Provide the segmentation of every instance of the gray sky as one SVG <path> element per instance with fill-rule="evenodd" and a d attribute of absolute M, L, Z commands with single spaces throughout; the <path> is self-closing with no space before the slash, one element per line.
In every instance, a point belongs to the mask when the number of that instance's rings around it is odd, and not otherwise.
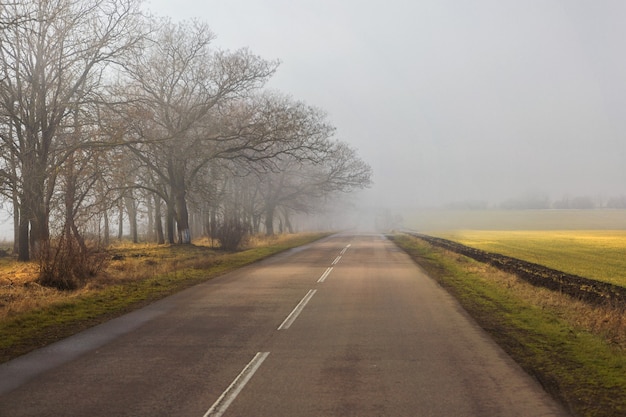
<path fill-rule="evenodd" d="M 626 193 L 626 3 L 622 0 L 585 1 L 573 0 L 472 0 L 149 0 L 145 6 L 157 14 L 178 20 L 195 17 L 208 22 L 217 36 L 215 45 L 226 50 L 247 47 L 266 59 L 278 59 L 283 63 L 268 86 L 326 110 L 332 123 L 338 128 L 338 138 L 358 148 L 361 156 L 374 168 L 374 187 L 366 195 L 368 199 L 393 205 L 429 205 L 466 200 L 487 200 L 495 202 L 529 193 L 547 193 L 555 200 L 566 195 L 612 196 Z"/>

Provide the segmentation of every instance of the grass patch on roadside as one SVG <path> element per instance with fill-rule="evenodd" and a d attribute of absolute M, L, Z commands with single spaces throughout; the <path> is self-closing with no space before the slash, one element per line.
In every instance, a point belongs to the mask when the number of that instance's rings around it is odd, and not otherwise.
<path fill-rule="evenodd" d="M 111 252 L 124 259 L 117 261 L 112 261 L 106 271 L 82 289 L 74 292 L 66 292 L 44 288 L 34 283 L 35 266 L 31 264 L 7 264 L 5 273 L 11 274 L 12 279 L 5 278 L 0 293 L 4 298 L 0 320 L 0 363 L 4 362 L 35 349 L 49 344 L 88 328 L 146 305 L 183 289 L 289 249 L 307 244 L 328 235 L 328 233 L 290 235 L 256 242 L 254 248 L 232 253 L 222 252 L 207 246 L 195 245 L 160 246 L 148 244 L 131 245 L 123 244 L 111 248 Z M 15 273 L 18 269 L 24 276 L 18 283 Z"/>
<path fill-rule="evenodd" d="M 433 247 L 418 239 L 407 235 L 395 235 L 390 238 L 402 248 L 435 279 L 454 296 L 475 320 L 529 373 L 537 378 L 547 390 L 576 415 L 600 417 L 626 416 L 626 351 L 623 339 L 615 341 L 615 330 L 623 336 L 623 312 L 617 312 L 622 321 L 617 323 L 618 329 L 609 329 L 601 324 L 606 314 L 610 314 L 607 309 L 592 307 L 548 290 L 535 288 L 512 276 L 462 256 Z M 597 316 L 596 325 L 590 316 Z"/>

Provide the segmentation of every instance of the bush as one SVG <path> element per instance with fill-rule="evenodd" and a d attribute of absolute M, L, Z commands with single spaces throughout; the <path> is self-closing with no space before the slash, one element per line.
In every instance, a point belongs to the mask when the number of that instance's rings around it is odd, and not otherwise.
<path fill-rule="evenodd" d="M 237 250 L 248 241 L 248 229 L 244 223 L 240 220 L 235 218 L 233 219 L 225 219 L 223 224 L 218 229 L 217 234 L 217 238 L 220 243 L 221 248 L 224 250 Z"/>
<path fill-rule="evenodd" d="M 83 286 L 89 278 L 93 277 L 105 267 L 108 260 L 106 254 L 95 245 L 91 247 L 83 243 L 82 246 L 76 239 L 63 237 L 54 242 L 48 242 L 40 253 L 39 259 L 40 267 L 38 281 L 41 285 L 56 288 L 62 290 L 74 290 Z"/>

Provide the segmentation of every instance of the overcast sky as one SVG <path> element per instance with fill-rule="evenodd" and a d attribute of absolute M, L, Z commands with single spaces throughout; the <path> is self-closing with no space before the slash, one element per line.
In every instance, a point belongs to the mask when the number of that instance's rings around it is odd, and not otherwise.
<path fill-rule="evenodd" d="M 369 199 L 395 205 L 433 205 L 466 200 L 499 201 L 529 193 L 546 193 L 556 200 L 566 195 L 612 196 L 626 193 L 626 3 L 622 0 L 585 1 L 567 0 L 471 0 L 149 0 L 146 5 L 153 13 L 176 20 L 197 18 L 208 22 L 217 36 L 215 45 L 226 50 L 247 47 L 260 56 L 282 62 L 269 86 L 327 111 L 330 121 L 338 128 L 337 137 L 355 147 L 374 170 L 374 187 L 366 194 Z"/>

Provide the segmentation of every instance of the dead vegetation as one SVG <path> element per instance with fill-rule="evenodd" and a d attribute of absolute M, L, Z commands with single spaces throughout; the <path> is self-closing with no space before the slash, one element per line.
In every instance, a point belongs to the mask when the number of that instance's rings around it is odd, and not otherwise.
<path fill-rule="evenodd" d="M 42 286 L 37 281 L 39 270 L 38 264 L 34 262 L 26 263 L 18 263 L 10 258 L 4 258 L 0 263 L 0 319 L 1 319 L 13 313 L 25 311 L 38 308 L 60 300 L 66 296 L 62 291 Z"/>
<path fill-rule="evenodd" d="M 415 236 L 443 249 L 459 263 L 466 263 L 467 268 L 477 273 L 476 275 L 508 289 L 530 304 L 539 308 L 555 312 L 563 319 L 576 327 L 600 336 L 614 346 L 626 351 L 626 304 L 624 300 L 626 289 L 618 286 L 568 274 L 524 261 L 472 248 L 444 239 L 423 235 Z M 479 262 L 467 263 L 467 257 L 474 259 Z"/>
<path fill-rule="evenodd" d="M 135 244 L 124 242 L 117 242 L 105 251 L 107 263 L 96 273 L 84 280 L 81 286 L 72 290 L 61 290 L 40 284 L 41 271 L 40 264 L 35 261 L 26 263 L 18 262 L 12 257 L 0 258 L 0 321 L 14 315 L 44 307 L 73 298 L 84 296 L 110 286 L 140 281 L 187 269 L 206 269 L 218 262 L 226 253 L 208 239 L 196 240 L 193 245 L 158 245 L 149 243 Z M 251 237 L 247 243 L 247 248 L 255 248 L 278 244 L 289 239 L 288 235 L 268 237 Z"/>
<path fill-rule="evenodd" d="M 506 288 L 531 305 L 557 313 L 561 319 L 571 323 L 574 327 L 586 330 L 594 334 L 600 335 L 612 345 L 626 351 L 626 311 L 621 307 L 617 307 L 609 304 L 597 305 L 573 298 L 566 294 L 548 289 L 534 286 L 520 278 L 516 274 L 505 272 L 487 264 L 474 262 L 468 264 L 464 255 L 448 251 L 448 256 L 455 258 L 457 262 L 467 263 L 466 267 L 477 276 Z"/>

